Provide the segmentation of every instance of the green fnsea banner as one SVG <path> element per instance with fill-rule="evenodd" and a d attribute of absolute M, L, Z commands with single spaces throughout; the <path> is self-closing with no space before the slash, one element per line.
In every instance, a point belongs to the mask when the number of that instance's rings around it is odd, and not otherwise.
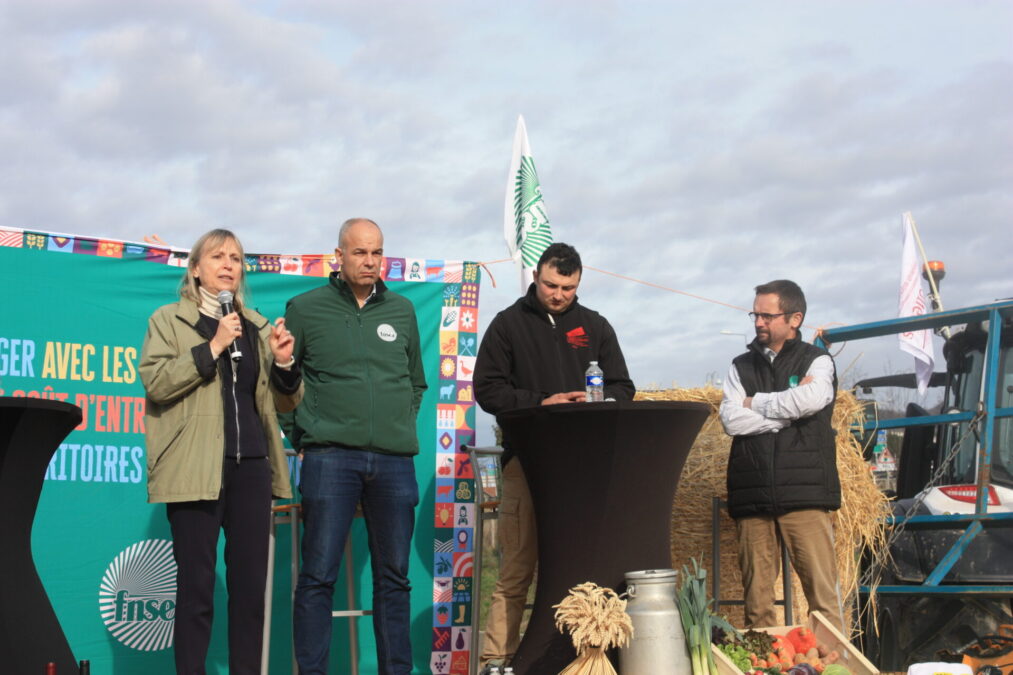
<path fill-rule="evenodd" d="M 146 502 L 145 399 L 137 368 L 148 317 L 157 307 L 175 301 L 188 252 L 164 247 L 0 227 L 0 396 L 33 397 L 67 401 L 81 407 L 84 421 L 60 445 L 48 467 L 32 534 L 32 557 L 76 658 L 90 660 L 93 673 L 156 674 L 174 672 L 172 646 L 175 582 L 171 538 L 164 507 Z M 474 409 L 471 378 L 477 347 L 479 268 L 475 263 L 412 258 L 385 258 L 382 275 L 390 288 L 412 300 L 418 316 L 428 387 L 418 419 L 420 455 L 415 459 L 420 495 L 410 573 L 412 587 L 414 673 L 465 673 L 470 662 L 472 569 L 475 476 L 461 445 L 474 443 Z M 331 255 L 249 255 L 246 260 L 251 306 L 272 320 L 283 315 L 288 298 L 323 284 L 335 266 Z M 291 525 L 277 524 L 267 673 L 291 673 Z M 377 672 L 371 617 L 334 618 L 331 671 L 350 672 L 350 654 L 358 653 L 360 673 Z M 371 607 L 371 578 L 365 525 L 357 518 L 351 539 L 354 598 L 346 598 L 344 564 L 335 593 L 335 610 Z M 228 673 L 224 538 L 220 539 L 212 645 L 208 659 L 208 673 Z M 293 457 L 290 467 L 297 484 L 299 465 Z"/>

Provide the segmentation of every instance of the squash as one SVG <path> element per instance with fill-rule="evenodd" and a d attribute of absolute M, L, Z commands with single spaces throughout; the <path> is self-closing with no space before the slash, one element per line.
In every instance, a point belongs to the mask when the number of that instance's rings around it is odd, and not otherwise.
<path fill-rule="evenodd" d="M 772 648 L 773 653 L 777 655 L 779 661 L 787 661 L 790 665 L 797 651 L 790 640 L 783 636 L 775 636 L 774 642 Z"/>
<path fill-rule="evenodd" d="M 793 629 L 787 633 L 786 638 L 793 645 L 795 652 L 806 653 L 811 649 L 817 647 L 817 643 L 816 638 L 812 631 L 808 628 L 799 626 Z"/>

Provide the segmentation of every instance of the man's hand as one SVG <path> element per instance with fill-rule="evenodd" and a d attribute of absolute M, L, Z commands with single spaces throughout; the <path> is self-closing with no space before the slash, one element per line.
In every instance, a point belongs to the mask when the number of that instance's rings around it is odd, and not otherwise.
<path fill-rule="evenodd" d="M 807 375 L 803 377 L 798 386 L 806 385 L 814 382 L 814 377 L 811 375 Z M 754 397 L 750 396 L 743 399 L 742 405 L 746 408 L 751 409 L 751 404 Z"/>
<path fill-rule="evenodd" d="M 565 403 L 582 402 L 586 401 L 586 392 L 582 391 L 573 391 L 569 392 L 557 393 L 543 400 L 541 405 L 549 405 Z"/>

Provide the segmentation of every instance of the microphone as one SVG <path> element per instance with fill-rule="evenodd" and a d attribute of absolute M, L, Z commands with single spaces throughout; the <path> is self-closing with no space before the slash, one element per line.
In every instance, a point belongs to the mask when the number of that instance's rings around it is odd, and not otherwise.
<path fill-rule="evenodd" d="M 227 290 L 223 290 L 218 293 L 217 299 L 221 306 L 223 316 L 234 312 L 233 299 L 233 293 Z M 241 350 L 234 340 L 228 347 L 229 355 L 233 361 L 237 362 L 241 360 L 242 356 Z"/>

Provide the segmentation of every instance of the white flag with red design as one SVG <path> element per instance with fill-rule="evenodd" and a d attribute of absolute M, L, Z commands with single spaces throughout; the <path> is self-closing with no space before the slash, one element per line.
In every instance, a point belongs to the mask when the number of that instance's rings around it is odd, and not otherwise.
<path fill-rule="evenodd" d="M 911 212 L 905 212 L 902 217 L 903 237 L 902 263 L 899 302 L 899 317 L 906 317 L 924 315 L 927 311 L 927 301 L 923 286 L 922 270 L 915 244 L 914 224 Z M 915 372 L 919 394 L 924 394 L 928 386 L 934 367 L 932 332 L 928 329 L 919 331 L 911 331 L 899 334 L 900 348 L 915 358 Z"/>

